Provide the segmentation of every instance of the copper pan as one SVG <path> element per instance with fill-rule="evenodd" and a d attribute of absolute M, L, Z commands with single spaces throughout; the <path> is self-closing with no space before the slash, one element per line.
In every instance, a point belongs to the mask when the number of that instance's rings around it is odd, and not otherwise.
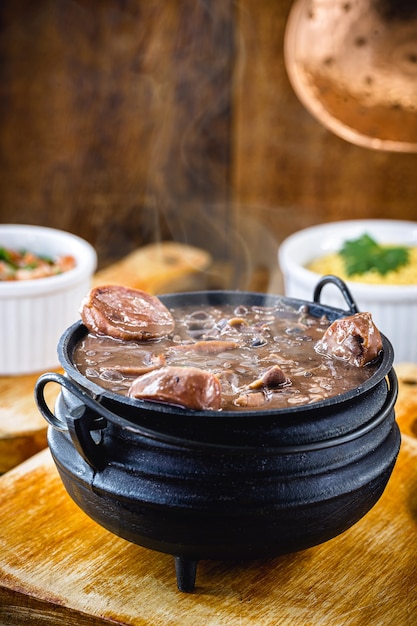
<path fill-rule="evenodd" d="M 401 152 L 417 152 L 417 5 L 414 0 L 295 0 L 290 13 L 285 34 L 284 51 L 288 76 L 296 94 L 305 108 L 327 128 L 340 137 L 354 144 L 373 149 Z"/>

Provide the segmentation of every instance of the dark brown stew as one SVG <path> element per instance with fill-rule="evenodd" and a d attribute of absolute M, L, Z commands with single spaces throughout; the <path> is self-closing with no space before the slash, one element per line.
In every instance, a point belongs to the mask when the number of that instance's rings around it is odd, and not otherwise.
<path fill-rule="evenodd" d="M 272 307 L 223 305 L 198 309 L 187 307 L 170 309 L 176 325 L 169 337 L 142 341 L 123 340 L 90 333 L 76 346 L 73 357 L 75 366 L 91 381 L 117 394 L 128 395 L 129 389 L 134 381 L 150 372 L 155 372 L 166 366 L 197 367 L 216 375 L 221 384 L 221 410 L 236 410 L 283 408 L 312 403 L 349 391 L 363 384 L 375 371 L 375 362 L 359 368 L 344 361 L 318 353 L 315 347 L 330 325 L 328 318 L 317 318 L 309 314 L 307 304 L 296 310 L 278 305 Z"/>

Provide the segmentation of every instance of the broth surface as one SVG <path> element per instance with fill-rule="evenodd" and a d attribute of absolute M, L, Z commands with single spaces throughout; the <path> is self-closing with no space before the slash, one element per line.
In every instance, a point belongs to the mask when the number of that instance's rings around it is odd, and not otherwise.
<path fill-rule="evenodd" d="M 282 303 L 272 307 L 236 305 L 205 306 L 200 309 L 193 307 L 169 308 L 176 322 L 173 334 L 162 339 L 147 341 L 127 341 L 90 333 L 81 340 L 74 350 L 73 363 L 85 377 L 104 388 L 121 395 L 127 395 L 130 385 L 138 376 L 163 365 L 196 366 L 217 375 L 222 385 L 222 410 L 243 410 L 282 408 L 313 403 L 348 391 L 359 386 L 375 372 L 376 364 L 356 367 L 339 360 L 318 354 L 314 347 L 331 323 L 327 318 L 317 318 L 309 314 L 307 304 L 296 310 Z M 280 366 L 287 379 L 277 387 L 267 388 L 255 384 L 272 366 Z"/>

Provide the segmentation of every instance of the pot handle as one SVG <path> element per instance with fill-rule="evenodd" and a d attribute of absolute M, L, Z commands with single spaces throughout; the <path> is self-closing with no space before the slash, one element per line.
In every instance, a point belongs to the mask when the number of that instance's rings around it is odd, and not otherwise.
<path fill-rule="evenodd" d="M 357 305 L 349 289 L 342 279 L 336 276 L 332 275 L 325 275 L 320 279 L 315 288 L 313 296 L 314 303 L 320 303 L 320 297 L 322 290 L 325 285 L 330 283 L 335 285 L 341 292 L 349 308 L 349 314 L 355 314 L 359 312 Z"/>
<path fill-rule="evenodd" d="M 53 382 L 57 383 L 71 391 L 73 391 L 67 383 L 69 382 L 65 377 L 58 373 L 53 372 L 49 372 L 40 376 L 36 382 L 34 391 L 36 404 L 40 412 L 49 425 L 61 432 L 69 430 L 66 422 L 59 419 L 50 409 L 46 401 L 44 394 L 44 390 L 48 382 Z"/>
<path fill-rule="evenodd" d="M 100 445 L 101 437 L 96 441 L 92 435 L 92 431 L 101 431 L 108 425 L 105 418 L 96 414 L 101 405 L 92 398 L 86 392 L 60 373 L 50 372 L 40 376 L 35 385 L 35 400 L 42 415 L 53 428 L 61 432 L 68 431 L 75 448 L 85 461 L 96 470 L 102 469 L 106 463 L 103 447 Z M 50 409 L 45 399 L 44 392 L 45 386 L 51 381 L 59 384 L 79 399 L 82 402 L 72 409 L 68 409 L 65 422 L 58 418 Z"/>

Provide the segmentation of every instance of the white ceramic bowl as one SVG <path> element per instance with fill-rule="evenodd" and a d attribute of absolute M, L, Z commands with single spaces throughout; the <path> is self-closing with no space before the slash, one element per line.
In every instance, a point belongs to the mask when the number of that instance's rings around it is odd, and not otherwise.
<path fill-rule="evenodd" d="M 44 278 L 15 281 L 0 281 L 0 375 L 11 375 L 35 373 L 47 369 L 58 367 L 57 346 L 60 337 L 66 328 L 79 318 L 78 310 L 82 299 L 91 287 L 91 280 L 97 264 L 97 257 L 94 248 L 84 240 L 70 233 L 46 227 L 27 225 L 0 224 L 0 246 L 16 250 L 25 249 L 48 256 L 74 255 L 77 265 L 72 269 L 59 275 Z"/>
<path fill-rule="evenodd" d="M 345 240 L 358 238 L 366 232 L 379 243 L 398 244 L 417 246 L 417 222 L 392 220 L 379 220 L 358 220 L 334 222 L 315 226 L 296 232 L 283 241 L 279 248 L 278 257 L 283 276 L 285 296 L 312 301 L 314 289 L 320 278 L 318 274 L 309 270 L 305 266 L 313 259 L 340 249 Z M 377 285 L 345 281 L 360 311 L 369 311 L 372 315 L 375 323 L 381 331 L 393 344 L 396 362 L 417 362 L 417 285 Z M 347 309 L 346 303 L 338 290 L 332 285 L 325 285 L 320 300 L 323 304 L 340 308 Z"/>

